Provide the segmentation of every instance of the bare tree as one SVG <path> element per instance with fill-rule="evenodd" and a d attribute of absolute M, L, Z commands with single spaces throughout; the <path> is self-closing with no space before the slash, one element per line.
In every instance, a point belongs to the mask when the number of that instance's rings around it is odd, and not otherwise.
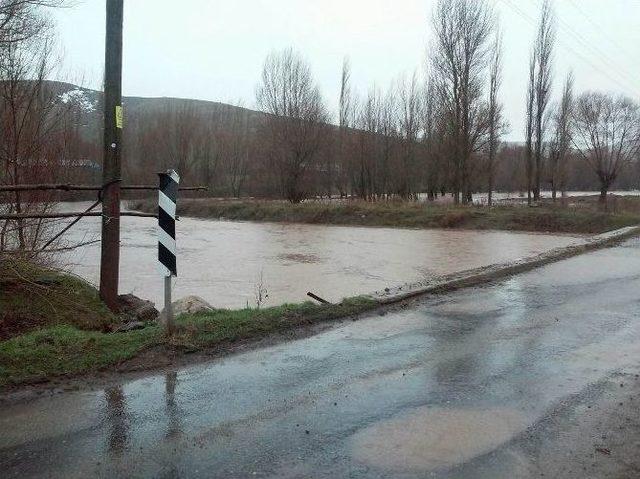
<path fill-rule="evenodd" d="M 351 85 L 350 87 L 351 69 L 349 59 L 345 57 L 343 61 L 341 77 L 341 83 L 339 103 L 339 125 L 342 129 L 349 127 L 351 119 L 352 102 L 351 97 Z"/>
<path fill-rule="evenodd" d="M 402 199 L 412 198 L 416 192 L 414 182 L 417 164 L 417 158 L 418 138 L 421 128 L 421 122 L 423 119 L 423 98 L 421 89 L 418 83 L 417 75 L 415 72 L 409 81 L 403 76 L 398 83 L 399 111 L 399 119 L 398 123 L 403 141 L 403 146 L 402 161 L 398 189 L 398 193 Z"/>
<path fill-rule="evenodd" d="M 264 64 L 261 83 L 257 89 L 257 105 L 270 115 L 265 118 L 264 124 L 270 148 L 270 154 L 277 172 L 283 197 L 294 203 L 302 201 L 308 194 L 305 182 L 305 176 L 315 165 L 326 131 L 327 111 L 318 88 L 313 79 L 310 68 L 301 56 L 290 49 L 270 54 Z"/>
<path fill-rule="evenodd" d="M 243 109 L 235 108 L 228 113 L 223 126 L 220 131 L 216 134 L 216 139 L 221 156 L 223 169 L 228 187 L 232 196 L 237 197 L 241 196 L 248 174 L 251 148 L 252 142 L 249 136 L 248 117 L 247 113 Z"/>
<path fill-rule="evenodd" d="M 528 207 L 532 205 L 533 176 L 534 170 L 534 155 L 533 151 L 534 137 L 535 117 L 534 104 L 535 106 L 536 62 L 536 50 L 532 49 L 529 65 L 529 71 L 526 100 L 526 124 L 525 128 L 526 146 L 526 156 L 525 161 L 527 185 L 527 201 Z"/>
<path fill-rule="evenodd" d="M 383 98 L 380 89 L 374 86 L 369 91 L 359 108 L 356 124 L 358 130 L 358 142 L 357 153 L 353 156 L 357 157 L 357 163 L 352 169 L 352 189 L 362 200 L 372 200 L 376 192 L 376 179 L 386 182 L 386 173 L 388 166 L 385 162 L 385 158 L 380 156 L 380 143 L 382 139 L 379 135 Z"/>
<path fill-rule="evenodd" d="M 393 180 L 392 176 L 393 169 L 397 170 L 395 176 L 400 173 L 399 169 L 394 168 L 394 160 L 398 153 L 399 148 L 398 141 L 400 127 L 398 123 L 398 116 L 397 111 L 401 108 L 398 104 L 398 96 L 393 88 L 389 88 L 386 94 L 381 98 L 378 104 L 379 110 L 377 126 L 377 134 L 378 140 L 376 144 L 377 149 L 376 154 L 377 159 L 376 164 L 375 191 L 377 198 L 388 197 L 390 194 L 402 191 L 402 185 L 409 184 L 404 177 L 406 172 L 402 172 L 401 182 L 399 183 L 395 178 L 396 187 L 392 190 L 392 184 Z M 414 175 L 415 170 L 408 173 Z"/>
<path fill-rule="evenodd" d="M 553 127 L 553 137 L 549 148 L 550 170 L 550 175 L 553 201 L 556 201 L 557 193 L 559 188 L 563 197 L 565 195 L 567 171 L 567 159 L 570 152 L 571 144 L 572 126 L 571 119 L 573 104 L 573 74 L 569 73 L 564 84 L 562 97 L 554 112 L 552 117 Z"/>
<path fill-rule="evenodd" d="M 348 178 L 348 164 L 349 160 L 348 155 L 348 131 L 353 125 L 353 104 L 350 81 L 351 75 L 351 69 L 349 59 L 345 57 L 342 64 L 341 81 L 339 103 L 339 125 L 337 155 L 337 162 L 332 164 L 333 168 L 329 173 L 336 184 L 341 197 L 346 196 Z"/>
<path fill-rule="evenodd" d="M 223 167 L 223 158 L 221 145 L 226 143 L 219 138 L 226 130 L 224 126 L 224 121 L 227 116 L 227 107 L 221 112 L 216 114 L 212 113 L 199 119 L 202 124 L 198 136 L 195 141 L 193 160 L 197 163 L 189 169 L 194 170 L 198 178 L 197 183 L 208 187 L 210 191 L 215 192 L 217 187 L 220 186 Z M 228 107 L 230 116 L 233 116 L 234 107 Z"/>
<path fill-rule="evenodd" d="M 429 73 L 423 93 L 423 105 L 422 136 L 421 140 L 424 160 L 424 181 L 427 191 L 427 198 L 431 201 L 436 199 L 439 193 L 446 189 L 448 168 L 446 151 L 450 148 L 445 144 L 448 137 L 447 130 L 448 121 L 446 111 L 442 110 L 441 103 L 437 96 L 437 90 L 434 86 L 434 81 Z"/>
<path fill-rule="evenodd" d="M 188 181 L 197 150 L 199 139 L 201 138 L 203 125 L 199 114 L 193 102 L 190 101 L 183 103 L 174 110 L 166 110 L 159 120 L 164 129 L 160 143 L 163 147 L 165 161 L 162 168 L 175 167 L 180 173 L 183 181 Z"/>
<path fill-rule="evenodd" d="M 541 177 L 543 169 L 543 153 L 546 128 L 545 121 L 545 114 L 548 106 L 551 93 L 552 75 L 552 59 L 555 37 L 554 18 L 550 0 L 544 0 L 542 8 L 538 31 L 534 46 L 533 60 L 534 70 L 533 128 L 534 132 L 533 150 L 535 161 L 535 172 L 533 190 L 533 198 L 536 202 L 540 199 L 541 183 Z"/>
<path fill-rule="evenodd" d="M 179 171 L 183 182 L 189 182 L 194 172 L 203 161 L 201 156 L 203 144 L 202 139 L 206 131 L 207 122 L 208 118 L 198 109 L 195 102 L 190 100 L 167 101 L 159 111 L 152 111 L 144 112 L 137 124 L 138 128 L 136 158 L 136 163 L 126 167 L 136 172 L 142 177 L 147 177 L 147 181 L 155 181 L 155 171 L 173 168 Z"/>
<path fill-rule="evenodd" d="M 498 96 L 502 78 L 501 76 L 502 64 L 502 36 L 499 28 L 496 32 L 494 43 L 492 49 L 489 79 L 488 131 L 487 173 L 488 179 L 488 206 L 492 206 L 498 148 L 500 143 L 500 138 L 506 127 L 503 117 L 503 107 L 499 100 Z"/>
<path fill-rule="evenodd" d="M 47 31 L 37 36 L 32 35 L 18 42 L 8 42 L 2 45 L 0 60 L 0 123 L 2 130 L 0 141 L 0 184 L 40 183 L 50 181 L 60 172 L 68 138 L 70 124 L 69 111 L 70 105 L 65 105 L 59 93 L 46 84 L 46 78 L 51 73 L 52 57 L 52 39 Z M 33 251 L 40 247 L 47 231 L 46 224 L 41 220 L 16 219 L 11 226 L 8 221 L 2 222 L 0 236 L 0 248 Z M 17 214 L 32 213 L 42 213 L 51 207 L 49 194 L 15 191 L 3 206 L 4 211 Z"/>
<path fill-rule="evenodd" d="M 43 11 L 44 8 L 63 7 L 71 3 L 66 0 L 0 0 L 0 48 L 6 47 L 7 45 L 20 43 L 28 40 L 34 37 L 46 35 L 51 30 L 51 23 Z"/>
<path fill-rule="evenodd" d="M 637 160 L 640 152 L 640 106 L 629 98 L 594 92 L 582 93 L 578 98 L 573 112 L 574 130 L 573 144 L 581 156 L 596 174 L 600 182 L 600 202 L 606 205 L 607 194 L 612 184 L 617 178 L 621 170 L 633 160 Z"/>
<path fill-rule="evenodd" d="M 456 203 L 460 201 L 460 193 L 464 204 L 470 200 L 472 187 L 471 176 L 473 154 L 477 149 L 487 129 L 486 112 L 486 105 L 483 98 L 483 87 L 486 81 L 487 61 L 490 51 L 492 34 L 496 24 L 493 11 L 484 0 L 471 1 L 465 0 L 439 0 L 434 12 L 433 19 L 435 38 L 432 60 L 434 76 L 438 90 L 438 96 L 446 105 L 447 115 L 450 121 L 451 147 L 450 155 L 454 163 L 454 177 L 453 186 Z"/>

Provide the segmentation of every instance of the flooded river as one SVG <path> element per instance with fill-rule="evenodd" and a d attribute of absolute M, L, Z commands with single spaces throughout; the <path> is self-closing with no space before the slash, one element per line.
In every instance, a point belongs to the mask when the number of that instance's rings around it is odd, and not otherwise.
<path fill-rule="evenodd" d="M 184 218 L 177 225 L 178 261 L 178 275 L 174 283 L 174 298 L 194 294 L 202 297 L 217 307 L 237 308 L 256 305 L 256 291 L 260 284 L 267 292 L 266 306 L 305 301 L 308 290 L 331 301 L 435 276 L 517 259 L 581 241 L 580 237 L 488 231 L 428 230 L 218 221 Z M 121 279 L 120 293 L 132 293 L 160 304 L 162 297 L 162 279 L 156 267 L 157 247 L 155 219 L 124 217 L 122 221 Z M 98 283 L 100 244 L 94 243 L 64 254 L 61 260 L 63 266 L 93 283 Z M 72 229 L 68 239 L 71 244 L 100 239 L 99 218 L 86 218 Z M 82 210 L 82 204 L 65 205 L 64 210 Z"/>

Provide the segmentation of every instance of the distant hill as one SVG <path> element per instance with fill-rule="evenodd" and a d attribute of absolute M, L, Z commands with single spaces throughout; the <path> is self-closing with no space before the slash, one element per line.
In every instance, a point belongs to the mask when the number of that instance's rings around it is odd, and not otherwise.
<path fill-rule="evenodd" d="M 125 123 L 135 123 L 138 119 L 150 114 L 189 109 L 203 119 L 229 116 L 232 112 L 246 117 L 250 123 L 257 122 L 264 113 L 238 106 L 212 101 L 166 97 L 151 97 L 123 96 L 123 104 Z M 55 81 L 47 81 L 48 88 L 60 97 L 64 103 L 73 102 L 78 106 L 82 113 L 83 121 L 82 135 L 87 140 L 95 140 L 101 138 L 102 118 L 102 105 L 103 92 L 78 86 L 73 84 Z"/>

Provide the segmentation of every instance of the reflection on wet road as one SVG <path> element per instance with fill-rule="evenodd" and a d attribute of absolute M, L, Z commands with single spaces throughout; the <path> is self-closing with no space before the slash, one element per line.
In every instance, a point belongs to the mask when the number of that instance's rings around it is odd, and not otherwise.
<path fill-rule="evenodd" d="M 176 298 L 196 294 L 218 307 L 237 308 L 255 304 L 255 294 L 262 272 L 262 285 L 268 292 L 267 306 L 308 300 L 306 293 L 310 290 L 331 301 L 442 275 L 530 256 L 555 248 L 581 242 L 579 237 L 491 231 L 427 230 L 216 221 L 182 218 L 177 227 L 179 277 L 174 281 Z M 122 218 L 121 276 L 120 292 L 135 294 L 160 304 L 164 286 L 156 268 L 157 240 L 154 219 L 126 218 Z M 68 252 L 63 261 L 72 271 L 94 283 L 98 281 L 99 243 Z M 86 218 L 71 230 L 69 243 L 76 244 L 99 238 L 99 218 Z M 81 207 L 65 204 L 64 209 L 77 210 Z"/>
<path fill-rule="evenodd" d="M 106 412 L 106 417 L 110 427 L 109 436 L 109 452 L 115 454 L 121 453 L 126 450 L 128 443 L 128 432 L 129 428 L 128 421 L 128 416 L 126 408 L 126 402 L 124 392 L 122 386 L 115 386 L 105 390 Z"/>
<path fill-rule="evenodd" d="M 570 398 L 592 394 L 592 386 L 616 371 L 634 366 L 640 356 L 640 324 L 637 320 L 640 297 L 640 241 L 634 240 L 622 246 L 570 259 L 496 284 L 424 299 L 407 309 L 343 324 L 316 336 L 245 353 L 166 374 L 153 375 L 101 391 L 74 392 L 0 409 L 0 469 L 5 477 L 248 477 L 425 477 L 432 473 L 439 477 L 497 478 L 538 476 L 536 450 L 545 440 L 537 426 Z"/>

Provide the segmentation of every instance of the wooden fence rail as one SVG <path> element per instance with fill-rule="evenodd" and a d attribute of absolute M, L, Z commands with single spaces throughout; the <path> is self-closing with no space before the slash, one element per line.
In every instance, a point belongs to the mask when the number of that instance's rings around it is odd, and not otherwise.
<path fill-rule="evenodd" d="M 84 185 L 62 184 L 21 184 L 19 185 L 0 185 L 0 192 L 38 191 L 50 190 L 69 191 L 101 191 L 104 186 L 96 185 Z M 136 191 L 143 190 L 158 190 L 158 185 L 123 185 L 119 187 L 122 190 Z M 207 187 L 201 186 L 196 186 L 188 187 L 179 187 L 179 191 L 203 191 L 207 190 Z"/>
<path fill-rule="evenodd" d="M 32 213 L 10 214 L 0 214 L 0 220 L 10 220 L 33 219 L 69 218 L 82 217 L 96 217 L 103 216 L 103 213 L 99 212 L 74 212 L 64 213 Z M 152 213 L 147 213 L 130 211 L 120 212 L 120 216 L 140 217 L 147 218 L 157 218 L 159 215 Z"/>

